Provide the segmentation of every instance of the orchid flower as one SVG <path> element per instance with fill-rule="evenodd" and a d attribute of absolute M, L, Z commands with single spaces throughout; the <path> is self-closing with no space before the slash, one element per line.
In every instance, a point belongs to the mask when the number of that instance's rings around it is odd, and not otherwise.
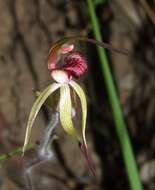
<path fill-rule="evenodd" d="M 51 84 L 40 93 L 33 105 L 29 116 L 27 126 L 24 145 L 23 148 L 23 153 L 24 153 L 28 144 L 33 124 L 38 113 L 44 103 L 48 98 L 53 93 L 58 90 L 60 90 L 60 98 L 58 102 L 58 108 L 60 120 L 61 125 L 65 131 L 75 139 L 78 143 L 82 152 L 84 155 L 93 174 L 95 175 L 95 170 L 94 165 L 88 152 L 85 134 L 86 123 L 87 111 L 87 105 L 86 96 L 84 91 L 81 87 L 74 79 L 78 79 L 86 73 L 87 69 L 87 65 L 85 57 L 79 52 L 74 50 L 74 41 L 79 40 L 86 41 L 91 43 L 96 44 L 104 48 L 107 48 L 119 52 L 126 54 L 127 52 L 113 48 L 108 44 L 91 39 L 89 39 L 82 37 L 69 37 L 59 41 L 54 44 L 50 50 L 48 58 L 48 69 L 52 78 L 54 79 L 54 83 Z M 82 116 L 82 120 L 81 135 L 78 133 L 73 124 L 72 117 L 72 108 L 71 91 L 74 91 L 77 96 L 80 100 L 81 104 Z M 60 59 L 64 56 L 63 62 L 62 59 Z M 62 61 L 60 65 L 59 63 Z"/>

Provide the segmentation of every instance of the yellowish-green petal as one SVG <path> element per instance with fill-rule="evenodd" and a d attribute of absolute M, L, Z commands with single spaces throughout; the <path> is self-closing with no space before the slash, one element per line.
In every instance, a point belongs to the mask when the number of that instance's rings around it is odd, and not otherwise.
<path fill-rule="evenodd" d="M 68 84 L 63 84 L 60 88 L 60 100 L 59 104 L 60 120 L 61 124 L 65 131 L 75 139 L 79 141 L 80 141 L 80 139 L 77 132 L 74 127 L 73 125 L 72 116 L 72 104 L 71 100 L 70 89 Z"/>
<path fill-rule="evenodd" d="M 82 132 L 84 143 L 87 147 L 85 133 L 86 126 L 87 110 L 87 105 L 86 96 L 83 90 L 80 86 L 81 85 L 79 85 L 74 81 L 70 81 L 70 83 L 69 83 L 75 91 L 79 97 L 81 102 L 82 112 Z"/>
<path fill-rule="evenodd" d="M 23 149 L 23 154 L 24 154 L 26 147 L 29 141 L 30 136 L 33 124 L 38 113 L 41 107 L 48 97 L 56 90 L 62 85 L 57 83 L 52 83 L 54 84 L 49 85 L 46 89 L 41 92 L 38 97 L 34 103 L 30 112 L 30 114 L 28 120 L 26 131 L 25 139 Z"/>

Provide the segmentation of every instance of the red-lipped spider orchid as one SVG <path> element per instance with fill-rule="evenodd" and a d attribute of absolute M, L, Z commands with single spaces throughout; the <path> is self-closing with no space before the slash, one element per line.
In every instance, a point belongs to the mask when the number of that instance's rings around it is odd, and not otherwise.
<path fill-rule="evenodd" d="M 65 131 L 75 139 L 78 143 L 82 152 L 84 155 L 93 174 L 95 175 L 95 170 L 94 165 L 88 153 L 86 140 L 85 133 L 86 124 L 87 110 L 87 106 L 86 95 L 81 87 L 78 83 L 74 81 L 74 78 L 78 79 L 86 73 L 87 69 L 87 65 L 85 57 L 79 52 L 74 50 L 74 42 L 78 40 L 79 41 L 84 41 L 98 45 L 104 48 L 110 49 L 119 53 L 128 54 L 128 52 L 114 48 L 110 45 L 105 43 L 83 37 L 68 37 L 55 43 L 52 47 L 49 53 L 48 60 L 48 69 L 51 75 L 55 82 L 51 84 L 41 92 L 36 100 L 33 105 L 29 117 L 26 132 L 25 140 L 23 148 L 23 154 L 26 148 L 29 141 L 31 130 L 35 119 L 39 111 L 43 104 L 52 93 L 59 89 L 60 89 L 60 98 L 58 102 L 58 107 L 60 122 Z M 81 103 L 82 117 L 82 137 L 76 130 L 73 125 L 72 116 L 72 112 L 71 89 L 75 92 L 79 98 Z M 60 62 L 63 55 L 65 56 L 62 63 L 59 66 L 58 62 Z"/>

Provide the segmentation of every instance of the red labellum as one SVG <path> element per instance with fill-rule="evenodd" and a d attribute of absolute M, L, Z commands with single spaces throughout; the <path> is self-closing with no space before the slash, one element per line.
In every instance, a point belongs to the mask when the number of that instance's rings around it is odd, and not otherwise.
<path fill-rule="evenodd" d="M 87 63 L 85 57 L 84 59 L 84 55 L 83 57 L 80 52 L 76 51 L 75 51 L 73 52 L 72 52 L 68 55 L 66 56 L 64 60 L 65 64 L 63 65 L 62 69 L 68 72 L 70 72 L 68 73 L 76 78 L 78 78 L 82 76 L 87 70 Z"/>

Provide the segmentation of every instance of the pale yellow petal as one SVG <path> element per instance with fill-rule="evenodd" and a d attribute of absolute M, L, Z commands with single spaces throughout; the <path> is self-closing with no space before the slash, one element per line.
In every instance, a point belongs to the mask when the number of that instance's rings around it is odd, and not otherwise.
<path fill-rule="evenodd" d="M 71 82 L 69 83 L 75 91 L 79 97 L 80 99 L 82 110 L 82 133 L 85 146 L 86 145 L 86 141 L 85 132 L 86 126 L 87 110 L 87 105 L 86 96 L 83 90 L 80 86 L 80 85 L 76 83 L 76 82 L 72 80 L 73 81 L 69 81 Z"/>
<path fill-rule="evenodd" d="M 80 141 L 80 139 L 77 132 L 76 131 L 73 125 L 72 116 L 72 105 L 71 100 L 70 89 L 68 84 L 63 84 L 60 88 L 60 101 L 59 105 L 60 119 L 61 124 L 65 131 L 74 138 L 79 141 Z"/>
<path fill-rule="evenodd" d="M 30 112 L 30 114 L 28 120 L 26 131 L 25 139 L 23 149 L 23 154 L 24 154 L 26 147 L 29 141 L 30 136 L 33 124 L 38 113 L 41 107 L 48 97 L 56 90 L 62 85 L 60 84 L 54 83 L 50 85 L 47 88 L 41 92 L 38 97 L 34 103 Z"/>

